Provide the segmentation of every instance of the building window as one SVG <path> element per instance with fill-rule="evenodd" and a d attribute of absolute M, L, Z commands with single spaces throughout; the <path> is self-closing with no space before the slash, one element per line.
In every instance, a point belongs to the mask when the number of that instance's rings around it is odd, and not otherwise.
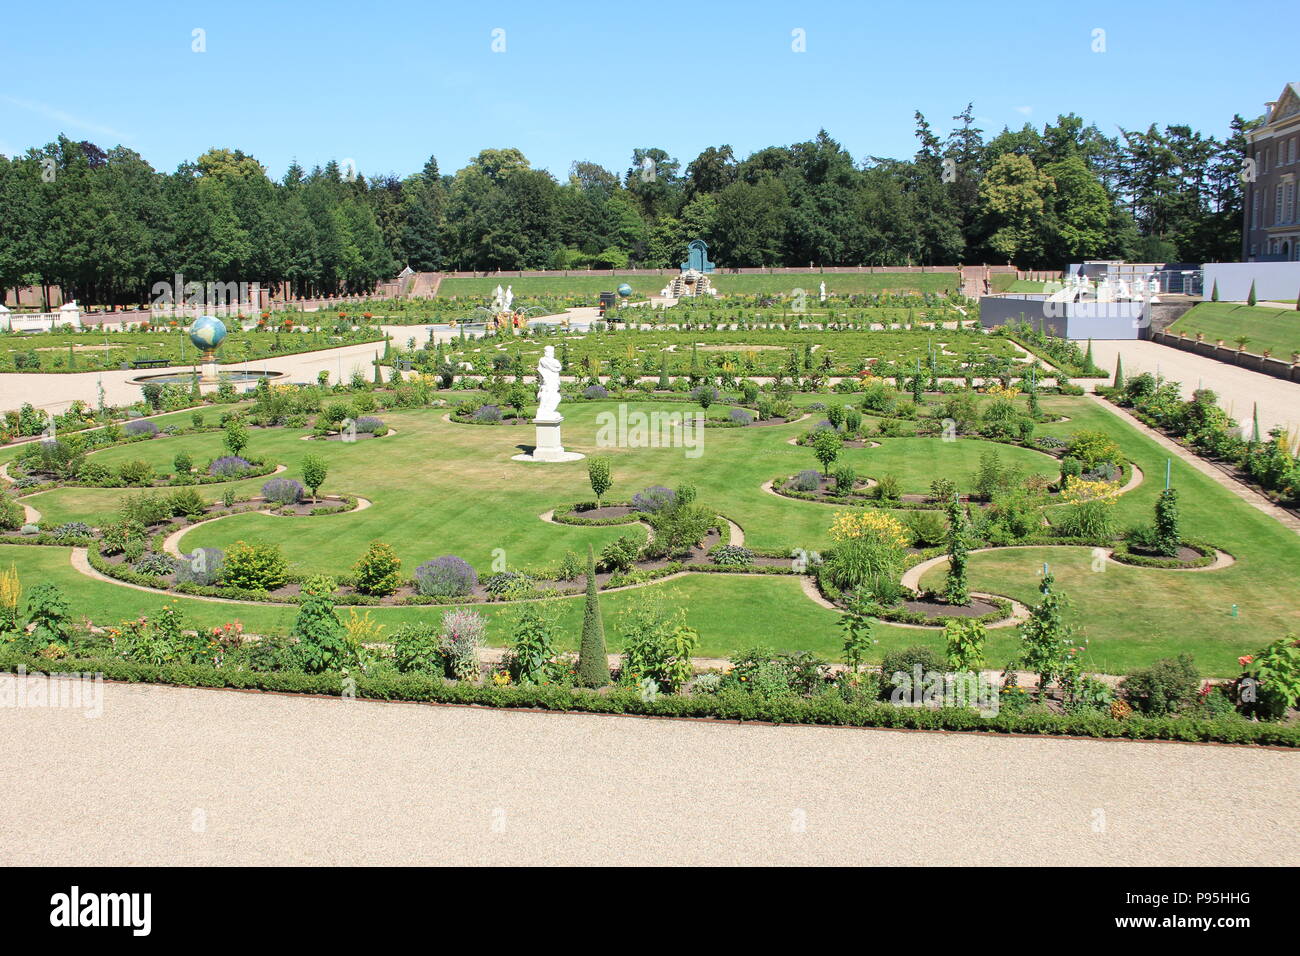
<path fill-rule="evenodd" d="M 1261 152 L 1261 156 L 1259 172 L 1265 174 L 1268 170 L 1268 149 L 1266 148 Z"/>
<path fill-rule="evenodd" d="M 1294 163 L 1296 160 L 1296 138 L 1292 138 L 1288 143 L 1288 163 Z"/>
<path fill-rule="evenodd" d="M 1282 222 L 1283 200 L 1283 191 L 1281 185 L 1274 186 L 1274 203 L 1273 224 L 1278 224 Z"/>
<path fill-rule="evenodd" d="M 1289 183 L 1286 185 L 1285 202 L 1285 219 L 1288 223 L 1294 221 L 1295 205 L 1295 183 Z"/>
<path fill-rule="evenodd" d="M 1252 200 L 1250 228 L 1253 230 L 1259 228 L 1259 220 L 1261 204 L 1261 195 L 1259 187 L 1252 188 Z"/>

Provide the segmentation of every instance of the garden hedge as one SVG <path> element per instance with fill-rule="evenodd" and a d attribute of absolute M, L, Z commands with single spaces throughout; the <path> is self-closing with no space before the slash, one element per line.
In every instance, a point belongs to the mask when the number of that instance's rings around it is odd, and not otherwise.
<path fill-rule="evenodd" d="M 1300 726 L 1246 721 L 1238 717 L 1207 719 L 1168 716 L 1148 717 L 1135 714 L 1118 720 L 1106 714 L 1003 713 L 990 718 L 962 708 L 929 709 L 896 706 L 886 703 L 853 703 L 834 695 L 762 697 L 742 690 L 689 696 L 665 695 L 646 701 L 636 689 L 612 688 L 597 691 L 565 686 L 498 686 L 449 681 L 411 674 L 354 674 L 356 697 L 364 699 L 486 706 L 501 708 L 814 725 L 915 729 L 922 730 L 1242 744 L 1300 747 Z M 194 665 L 155 665 L 121 660 L 87 658 L 51 660 L 21 654 L 0 649 L 0 672 L 16 672 L 21 665 L 29 673 L 95 673 L 110 681 L 343 696 L 341 675 L 292 672 L 258 672 Z"/>

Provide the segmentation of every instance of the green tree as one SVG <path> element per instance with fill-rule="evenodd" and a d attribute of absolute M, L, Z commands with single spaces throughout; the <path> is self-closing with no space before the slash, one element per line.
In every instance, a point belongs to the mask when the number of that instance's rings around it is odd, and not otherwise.
<path fill-rule="evenodd" d="M 1182 539 L 1180 531 L 1176 489 L 1166 488 L 1160 492 L 1155 507 L 1155 531 L 1156 549 L 1159 554 L 1172 557 L 1178 554 Z"/>
<path fill-rule="evenodd" d="M 238 456 L 247 447 L 250 437 L 248 429 L 242 420 L 238 418 L 230 418 L 224 427 L 224 434 L 223 438 L 225 446 L 232 456 Z"/>
<path fill-rule="evenodd" d="M 606 457 L 596 457 L 589 460 L 588 470 L 590 486 L 597 498 L 598 507 L 603 504 L 603 496 L 612 486 L 613 481 L 612 477 L 611 460 Z"/>
<path fill-rule="evenodd" d="M 949 604 L 963 606 L 970 604 L 970 594 L 968 580 L 968 545 L 969 527 L 966 513 L 955 493 L 947 506 L 948 528 L 947 540 L 948 560 L 948 569 L 945 581 L 945 599 Z"/>
<path fill-rule="evenodd" d="M 821 466 L 823 474 L 829 474 L 830 467 L 837 459 L 843 444 L 843 438 L 833 430 L 823 429 L 816 432 L 813 441 L 813 452 Z"/>
<path fill-rule="evenodd" d="M 309 454 L 303 457 L 302 466 L 303 480 L 309 489 L 313 498 L 317 496 L 318 489 L 322 486 L 328 475 L 328 468 L 324 459 L 317 455 Z"/>
<path fill-rule="evenodd" d="M 590 545 L 586 576 L 586 595 L 577 671 L 578 680 L 584 687 L 602 687 L 608 685 L 610 678 L 606 644 L 599 600 L 596 587 L 594 551 Z"/>

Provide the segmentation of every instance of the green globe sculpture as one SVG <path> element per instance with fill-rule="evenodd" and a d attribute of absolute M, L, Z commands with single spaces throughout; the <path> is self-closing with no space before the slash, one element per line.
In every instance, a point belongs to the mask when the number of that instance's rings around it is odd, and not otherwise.
<path fill-rule="evenodd" d="M 617 292 L 619 296 L 625 299 L 631 295 L 633 291 L 632 287 L 628 283 L 624 283 L 617 287 Z"/>
<path fill-rule="evenodd" d="M 188 330 L 189 337 L 194 346 L 206 353 L 213 353 L 221 344 L 227 335 L 227 329 L 222 321 L 212 316 L 201 316 L 195 320 Z"/>

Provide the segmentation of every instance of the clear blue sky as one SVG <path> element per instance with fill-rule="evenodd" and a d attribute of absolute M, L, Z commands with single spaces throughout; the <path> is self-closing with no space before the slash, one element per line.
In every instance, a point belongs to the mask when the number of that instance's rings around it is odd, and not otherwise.
<path fill-rule="evenodd" d="M 1279 28 L 1286 4 L 1258 2 L 992 2 L 765 0 L 746 2 L 458 2 L 175 2 L 8 3 L 0 33 L 0 151 L 10 155 L 65 135 L 134 148 L 158 169 L 167 170 L 213 146 L 242 148 L 279 177 L 294 157 L 306 167 L 351 157 L 363 174 L 415 172 L 434 153 L 444 173 L 455 171 L 481 148 L 514 146 L 564 180 L 571 160 L 588 159 L 622 172 L 635 146 L 659 146 L 686 164 L 706 146 L 730 143 L 740 158 L 761 147 L 806 140 L 823 126 L 859 160 L 868 155 L 907 157 L 915 150 L 912 113 L 920 108 L 940 131 L 970 100 L 986 134 L 1072 111 L 1108 130 L 1179 122 L 1222 137 L 1234 112 L 1253 117 L 1297 74 L 1294 31 Z M 206 31 L 206 53 L 191 52 L 195 28 Z M 794 29 L 806 31 L 806 53 L 791 51 Z M 493 29 L 505 30 L 505 53 L 492 52 Z M 1104 53 L 1091 51 L 1095 28 L 1106 30 Z"/>

